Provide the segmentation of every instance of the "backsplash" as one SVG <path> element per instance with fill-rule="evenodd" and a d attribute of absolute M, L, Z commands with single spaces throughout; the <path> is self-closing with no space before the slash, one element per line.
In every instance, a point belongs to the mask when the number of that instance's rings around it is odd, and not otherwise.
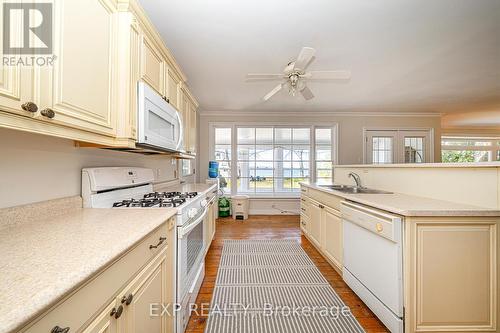
<path fill-rule="evenodd" d="M 81 195 L 81 169 L 85 167 L 128 166 L 147 167 L 155 170 L 155 182 L 177 181 L 178 161 L 167 156 L 152 156 L 88 148 L 75 148 L 73 141 L 46 136 L 4 129 L 0 129 L 0 150 L 2 154 L 0 165 L 0 208 L 8 207 L 48 200 L 65 197 Z"/>

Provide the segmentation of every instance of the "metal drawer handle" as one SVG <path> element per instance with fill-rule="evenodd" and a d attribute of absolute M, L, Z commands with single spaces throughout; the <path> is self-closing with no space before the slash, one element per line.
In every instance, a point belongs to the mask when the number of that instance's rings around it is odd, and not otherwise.
<path fill-rule="evenodd" d="M 301 208 L 301 210 L 305 212 L 307 210 L 305 208 Z"/>
<path fill-rule="evenodd" d="M 301 199 L 301 201 L 305 202 L 306 200 L 305 199 Z"/>
<path fill-rule="evenodd" d="M 317 206 L 322 209 L 326 207 L 320 204 Z"/>
<path fill-rule="evenodd" d="M 51 331 L 51 333 L 68 333 L 70 331 L 70 327 L 62 328 L 58 326 L 55 326 Z"/>
<path fill-rule="evenodd" d="M 40 113 L 42 113 L 40 114 L 50 119 L 54 118 L 55 116 L 55 111 L 49 108 L 45 108 L 47 109 L 43 109 Z"/>
<path fill-rule="evenodd" d="M 156 245 L 150 245 L 149 247 L 150 251 L 152 249 L 158 248 L 166 239 L 166 237 L 161 237 L 160 236 L 159 241 Z"/>

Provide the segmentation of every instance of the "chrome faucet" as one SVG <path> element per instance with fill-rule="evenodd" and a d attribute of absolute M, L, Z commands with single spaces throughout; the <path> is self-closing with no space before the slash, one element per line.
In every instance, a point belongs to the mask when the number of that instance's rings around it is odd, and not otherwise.
<path fill-rule="evenodd" d="M 361 188 L 363 188 L 360 176 L 357 173 L 351 172 L 348 176 L 353 178 L 356 184 L 356 187 Z"/>

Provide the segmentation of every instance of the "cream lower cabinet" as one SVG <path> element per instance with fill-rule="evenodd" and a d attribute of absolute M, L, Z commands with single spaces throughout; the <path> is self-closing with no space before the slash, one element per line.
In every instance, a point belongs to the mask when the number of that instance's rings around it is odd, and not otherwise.
<path fill-rule="evenodd" d="M 322 208 L 323 210 L 324 206 L 319 203 L 315 201 L 311 200 L 309 207 L 310 211 L 309 220 L 308 234 L 312 242 L 319 248 L 321 247 L 321 235 L 322 231 L 321 230 L 323 214 Z"/>
<path fill-rule="evenodd" d="M 208 250 L 214 237 L 216 230 L 216 220 L 215 213 L 214 213 L 216 209 L 217 200 L 216 200 L 209 202 L 208 212 L 207 210 L 207 215 L 204 222 L 205 224 L 204 233 L 205 231 L 205 238 L 206 252 L 208 252 Z"/>
<path fill-rule="evenodd" d="M 343 230 L 340 212 L 334 209 L 327 207 L 325 207 L 322 212 L 321 225 L 322 223 L 321 246 L 322 251 L 340 272 L 342 269 L 343 240 Z"/>
<path fill-rule="evenodd" d="M 174 332 L 174 326 L 173 308 L 175 300 L 175 218 L 171 218 L 164 224 L 148 235 L 137 245 L 97 275 L 86 282 L 76 290 L 19 331 L 23 333 L 58 332 L 55 328 L 67 329 L 71 332 L 102 333 L 170 333 Z"/>
<path fill-rule="evenodd" d="M 317 190 L 301 187 L 301 213 L 300 220 L 302 232 L 335 269 L 340 273 L 342 271 L 343 253 L 343 226 L 340 211 L 340 203 L 343 199 L 335 196 L 326 194 Z"/>

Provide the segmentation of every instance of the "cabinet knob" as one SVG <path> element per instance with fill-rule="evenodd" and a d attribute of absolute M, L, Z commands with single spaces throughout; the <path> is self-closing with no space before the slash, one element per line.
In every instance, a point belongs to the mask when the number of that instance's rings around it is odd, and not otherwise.
<path fill-rule="evenodd" d="M 53 110 L 49 108 L 45 108 L 47 109 L 43 109 L 40 113 L 44 116 L 51 119 L 55 117 L 55 114 L 54 110 Z"/>
<path fill-rule="evenodd" d="M 378 231 L 379 233 L 383 231 L 383 227 L 381 223 L 377 223 L 376 226 L 377 233 Z"/>
<path fill-rule="evenodd" d="M 110 313 L 110 316 L 114 316 L 117 319 L 122 315 L 123 311 L 123 306 L 121 305 L 117 308 L 113 308 Z"/>
<path fill-rule="evenodd" d="M 38 111 L 38 107 L 35 103 L 31 102 L 26 102 L 21 105 L 21 108 L 25 111 L 31 112 L 32 113 L 36 113 Z"/>
<path fill-rule="evenodd" d="M 127 306 L 130 305 L 133 299 L 133 295 L 132 293 L 127 296 L 123 296 L 121 301 L 122 305 L 124 302 Z"/>
<path fill-rule="evenodd" d="M 58 326 L 54 326 L 56 327 L 52 328 L 51 333 L 67 333 L 71 330 L 70 329 L 69 327 L 63 328 L 62 328 Z"/>

